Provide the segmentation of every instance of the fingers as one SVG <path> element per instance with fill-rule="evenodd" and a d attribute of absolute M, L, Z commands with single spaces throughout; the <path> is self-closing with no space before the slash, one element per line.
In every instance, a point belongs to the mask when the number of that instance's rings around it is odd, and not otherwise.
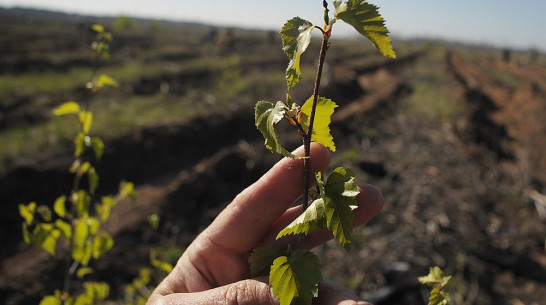
<path fill-rule="evenodd" d="M 297 160 L 286 158 L 280 161 L 268 172 L 252 185 L 239 194 L 233 201 L 217 218 L 207 229 L 207 235 L 213 242 L 227 248 L 242 251 L 247 251 L 255 247 L 264 237 L 274 222 L 301 196 L 303 187 L 303 160 Z M 328 166 L 330 159 L 330 154 L 324 146 L 313 143 L 311 147 L 311 172 L 324 171 Z M 300 156 L 304 155 L 301 147 L 293 153 Z M 310 181 L 314 181 L 314 177 L 310 177 Z"/>
<path fill-rule="evenodd" d="M 272 294 L 266 278 L 259 278 L 257 279 L 245 280 L 213 289 L 200 292 L 188 293 L 177 293 L 166 295 L 155 294 L 151 296 L 146 305 L 175 304 L 184 304 L 201 305 L 222 304 L 245 305 L 252 305 L 256 304 L 265 305 L 278 305 L 279 303 Z"/>
<path fill-rule="evenodd" d="M 356 197 L 358 208 L 353 211 L 354 220 L 353 221 L 353 227 L 358 227 L 374 217 L 379 213 L 383 206 L 384 200 L 380 191 L 374 186 L 368 184 L 360 186 L 360 194 Z M 301 206 L 290 208 L 272 228 L 264 242 L 261 246 L 277 249 L 284 249 L 288 243 L 292 243 L 297 240 L 297 237 L 293 236 L 284 237 L 279 240 L 276 240 L 276 235 L 285 227 L 301 214 Z M 332 234 L 327 230 L 316 230 L 305 238 L 305 247 L 311 249 L 333 238 Z"/>

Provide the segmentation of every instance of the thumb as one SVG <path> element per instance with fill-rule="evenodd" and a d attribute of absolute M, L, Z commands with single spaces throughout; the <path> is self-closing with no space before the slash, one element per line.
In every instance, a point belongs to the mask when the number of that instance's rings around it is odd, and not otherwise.
<path fill-rule="evenodd" d="M 278 305 L 279 301 L 273 296 L 270 287 L 267 283 L 267 278 L 258 278 L 254 279 L 244 280 L 223 286 L 208 290 L 199 292 L 183 293 L 175 293 L 163 296 L 156 294 L 151 296 L 146 305 L 175 304 L 209 305 L 214 304 L 245 305 Z"/>

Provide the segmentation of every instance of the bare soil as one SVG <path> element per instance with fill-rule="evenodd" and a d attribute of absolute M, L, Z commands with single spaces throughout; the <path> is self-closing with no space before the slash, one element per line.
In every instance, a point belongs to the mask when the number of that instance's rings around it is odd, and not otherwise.
<path fill-rule="evenodd" d="M 398 60 L 351 67 L 341 60 L 332 63 L 331 78 L 323 94 L 334 98 L 341 106 L 334 116 L 332 127 L 338 148 L 332 166 L 342 165 L 352 167 L 361 181 L 378 185 L 385 197 L 385 207 L 378 217 L 357 230 L 352 252 L 347 253 L 333 242 L 315 249 L 322 258 L 326 276 L 343 283 L 374 304 L 425 304 L 426 292 L 415 279 L 437 264 L 454 276 L 456 284 L 453 295 L 456 304 L 543 304 L 546 299 L 546 201 L 542 194 L 546 194 L 546 67 L 532 62 L 504 61 L 476 53 L 471 61 L 466 53 L 447 51 L 442 66 L 464 110 L 453 122 L 442 122 L 405 112 L 399 102 L 413 91 L 404 71 L 410 71 L 426 52 L 407 55 Z M 148 262 L 149 248 L 166 242 L 184 248 L 235 195 L 262 175 L 278 158 L 265 150 L 250 107 L 223 113 L 206 114 L 181 123 L 148 127 L 107 143 L 105 155 L 98 168 L 103 193 L 113 192 L 121 178 L 137 183 L 138 203 L 125 203 L 115 210 L 107 229 L 115 236 L 116 244 L 106 257 L 94 265 L 94 278 L 107 280 L 112 286 L 112 296 L 121 296 L 124 285 L 137 275 L 139 268 Z M 64 263 L 22 243 L 17 203 L 33 201 L 49 202 L 70 188 L 71 178 L 67 171 L 72 156 L 68 151 L 21 161 L 0 177 L 0 200 L 3 204 L 0 235 L 3 246 L 0 250 L 0 303 L 8 305 L 37 303 L 45 295 L 60 287 Z M 147 217 L 153 213 L 160 215 L 162 225 L 156 232 L 147 225 Z M 299 145 L 298 138 L 287 137 L 290 148 Z"/>

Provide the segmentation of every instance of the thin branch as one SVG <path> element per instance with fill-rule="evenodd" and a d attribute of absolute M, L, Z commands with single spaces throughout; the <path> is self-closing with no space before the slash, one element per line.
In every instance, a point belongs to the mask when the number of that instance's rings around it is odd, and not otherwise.
<path fill-rule="evenodd" d="M 328 41 L 329 37 L 327 34 L 323 34 L 323 38 L 318 62 L 317 71 L 313 93 L 313 101 L 311 110 L 308 130 L 303 139 L 304 151 L 305 155 L 304 162 L 304 177 L 302 213 L 308 208 L 309 194 L 310 163 L 310 147 L 317 104 L 322 72 L 325 58 L 329 45 Z M 304 239 L 304 235 L 300 235 L 298 243 L 298 248 L 303 248 Z"/>

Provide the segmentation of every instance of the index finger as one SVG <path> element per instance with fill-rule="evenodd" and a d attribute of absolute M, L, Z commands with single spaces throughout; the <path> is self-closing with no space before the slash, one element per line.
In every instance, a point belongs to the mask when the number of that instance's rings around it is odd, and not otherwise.
<path fill-rule="evenodd" d="M 284 158 L 276 164 L 256 182 L 243 191 L 226 207 L 206 230 L 211 241 L 226 248 L 241 251 L 247 251 L 253 248 L 261 241 L 278 218 L 301 196 L 303 188 L 303 160 Z M 310 181 L 314 181 L 314 172 L 323 171 L 329 166 L 330 154 L 324 146 L 313 143 L 311 149 L 310 170 L 311 168 Z M 293 153 L 302 156 L 303 148 L 301 147 Z"/>

